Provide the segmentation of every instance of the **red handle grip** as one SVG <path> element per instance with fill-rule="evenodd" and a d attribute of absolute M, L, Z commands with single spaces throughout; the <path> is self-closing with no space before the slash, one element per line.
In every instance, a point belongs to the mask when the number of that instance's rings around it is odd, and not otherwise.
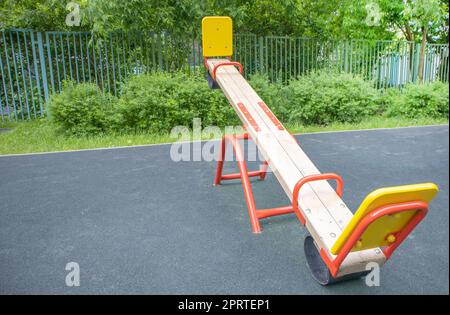
<path fill-rule="evenodd" d="M 300 189 L 307 183 L 314 181 L 327 180 L 335 180 L 337 184 L 336 191 L 339 197 L 342 197 L 343 191 L 343 185 L 344 187 L 343 179 L 339 175 L 332 173 L 323 173 L 325 174 L 309 175 L 304 177 L 297 182 L 294 188 L 292 202 L 294 211 L 297 216 L 303 225 L 305 225 L 306 221 L 299 209 L 298 202 L 298 198 Z"/>
<path fill-rule="evenodd" d="M 217 71 L 220 67 L 225 66 L 235 66 L 239 68 L 239 71 L 241 75 L 243 72 L 243 65 L 238 62 L 225 62 L 220 64 L 219 64 L 215 66 L 213 70 L 212 77 L 215 81 L 216 79 Z"/>

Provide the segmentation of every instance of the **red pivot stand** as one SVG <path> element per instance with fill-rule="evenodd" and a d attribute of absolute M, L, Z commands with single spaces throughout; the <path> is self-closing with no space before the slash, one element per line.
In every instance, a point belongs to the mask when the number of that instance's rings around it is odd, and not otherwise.
<path fill-rule="evenodd" d="M 292 213 L 295 211 L 292 206 L 281 207 L 275 208 L 258 210 L 256 208 L 251 185 L 249 178 L 259 176 L 259 180 L 264 180 L 266 175 L 268 165 L 267 161 L 264 162 L 261 170 L 248 172 L 242 149 L 239 143 L 239 139 L 248 140 L 249 136 L 247 133 L 242 135 L 226 135 L 222 138 L 214 185 L 220 185 L 221 181 L 224 180 L 241 179 L 248 210 L 253 233 L 261 233 L 261 229 L 259 220 L 264 218 Z M 222 175 L 222 173 L 225 156 L 226 146 L 227 141 L 231 142 L 235 153 L 239 169 L 239 173 Z"/>

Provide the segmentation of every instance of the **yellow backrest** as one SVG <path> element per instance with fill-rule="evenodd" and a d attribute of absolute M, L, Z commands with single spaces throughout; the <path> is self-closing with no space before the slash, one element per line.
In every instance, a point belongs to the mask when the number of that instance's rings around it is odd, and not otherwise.
<path fill-rule="evenodd" d="M 426 183 L 422 184 L 410 185 L 382 188 L 377 190 L 369 194 L 364 200 L 355 214 L 334 245 L 331 250 L 332 254 L 337 255 L 360 221 L 368 214 L 379 207 L 391 204 L 415 201 L 421 201 L 428 203 L 432 200 L 438 191 L 438 187 L 432 183 Z M 382 217 L 370 224 L 355 247 L 351 251 L 357 251 L 390 245 L 388 236 L 401 230 L 410 220 L 417 211 L 406 211 L 395 215 Z"/>
<path fill-rule="evenodd" d="M 210 17 L 204 17 L 202 21 L 202 41 L 203 57 L 228 57 L 233 55 L 233 32 L 232 19 L 229 17 L 212 16 Z"/>

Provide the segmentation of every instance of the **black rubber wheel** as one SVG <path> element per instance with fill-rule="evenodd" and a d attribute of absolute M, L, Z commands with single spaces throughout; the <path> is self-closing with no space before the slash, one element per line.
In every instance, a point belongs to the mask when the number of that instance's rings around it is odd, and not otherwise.
<path fill-rule="evenodd" d="M 331 274 L 328 268 L 322 259 L 312 237 L 307 235 L 304 242 L 304 250 L 308 266 L 315 280 L 320 284 L 324 286 L 340 282 L 349 280 L 358 279 L 368 274 L 371 271 L 366 271 L 358 273 L 346 275 L 338 278 L 334 278 Z"/>
<path fill-rule="evenodd" d="M 220 89 L 219 85 L 217 83 L 211 76 L 209 72 L 206 72 L 205 75 L 206 80 L 207 78 L 208 85 L 210 89 Z"/>

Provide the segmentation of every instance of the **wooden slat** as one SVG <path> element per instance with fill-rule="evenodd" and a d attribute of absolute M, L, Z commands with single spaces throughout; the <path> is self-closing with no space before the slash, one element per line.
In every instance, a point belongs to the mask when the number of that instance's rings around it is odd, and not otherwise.
<path fill-rule="evenodd" d="M 242 76 L 233 66 L 225 66 L 218 69 L 216 80 L 255 142 L 291 201 L 294 187 L 298 180 L 307 175 L 319 174 L 319 171 L 292 137 L 278 121 L 274 119 L 260 103 L 263 101 Z M 320 181 L 307 184 L 299 194 L 299 205 L 307 221 L 307 227 L 318 246 L 327 250 L 330 257 L 335 258 L 329 251 L 342 231 L 353 216 L 351 212 L 327 181 Z M 376 262 L 381 265 L 385 262 L 385 258 L 381 250 L 378 248 L 359 252 L 350 253 L 342 265 L 338 275 L 342 275 L 365 270 L 367 262 Z M 215 66 L 228 60 L 210 59 L 207 64 L 211 73 Z M 242 113 L 242 105 L 237 104 L 244 104 L 247 114 Z"/>

